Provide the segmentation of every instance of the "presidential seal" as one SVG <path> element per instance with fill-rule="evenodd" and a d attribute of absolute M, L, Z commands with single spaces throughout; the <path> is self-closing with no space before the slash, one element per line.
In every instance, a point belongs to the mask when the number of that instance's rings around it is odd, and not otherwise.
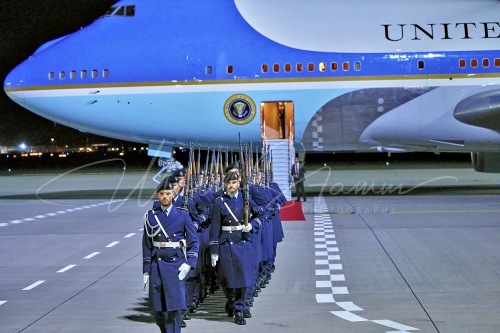
<path fill-rule="evenodd" d="M 254 102 L 249 96 L 242 94 L 236 94 L 229 97 L 226 101 L 224 105 L 224 113 L 227 119 L 232 123 L 238 125 L 243 125 L 248 123 L 254 119 L 256 112 L 256 107 Z"/>

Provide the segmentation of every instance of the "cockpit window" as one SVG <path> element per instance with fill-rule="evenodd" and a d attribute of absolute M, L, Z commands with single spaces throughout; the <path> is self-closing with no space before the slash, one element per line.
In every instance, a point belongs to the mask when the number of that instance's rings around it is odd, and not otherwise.
<path fill-rule="evenodd" d="M 117 7 L 112 7 L 106 12 L 104 16 L 126 16 L 131 17 L 135 16 L 135 6 L 121 6 Z"/>

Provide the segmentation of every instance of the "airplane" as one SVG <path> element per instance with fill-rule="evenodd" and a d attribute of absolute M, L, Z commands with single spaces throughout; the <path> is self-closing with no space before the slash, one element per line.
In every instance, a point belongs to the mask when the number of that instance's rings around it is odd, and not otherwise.
<path fill-rule="evenodd" d="M 41 45 L 33 54 L 9 73 L 4 82 L 4 90 L 12 100 L 38 115 L 78 130 L 114 138 L 148 144 L 150 155 L 170 158 L 173 147 L 184 146 L 191 142 L 207 146 L 235 146 L 239 141 L 261 142 L 262 138 L 289 140 L 309 152 L 471 152 L 473 169 L 480 172 L 500 172 L 500 2 L 491 0 L 427 0 L 413 1 L 391 0 L 366 1 L 314 0 L 123 0 L 117 2 L 102 16 L 86 27 Z"/>

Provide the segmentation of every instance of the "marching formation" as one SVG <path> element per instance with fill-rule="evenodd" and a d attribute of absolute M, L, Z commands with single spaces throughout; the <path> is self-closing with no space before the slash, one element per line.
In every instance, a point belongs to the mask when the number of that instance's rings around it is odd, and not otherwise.
<path fill-rule="evenodd" d="M 163 179 L 157 188 L 153 208 L 145 213 L 143 241 L 143 260 L 144 290 L 149 287 L 149 303 L 156 322 L 161 332 L 178 333 L 208 296 L 220 288 L 224 294 L 226 302 L 222 304 L 228 317 L 232 317 L 237 325 L 245 325 L 247 319 L 252 317 L 250 309 L 262 288 L 266 287 L 275 269 L 277 246 L 284 238 L 279 212 L 286 200 L 278 185 L 273 181 L 272 158 L 264 145 L 261 154 L 253 154 L 251 145 L 241 145 L 239 155 L 208 150 L 204 168 L 200 164 L 201 153 L 199 148 L 197 159 L 191 145 L 189 162 L 187 168 L 179 169 Z"/>

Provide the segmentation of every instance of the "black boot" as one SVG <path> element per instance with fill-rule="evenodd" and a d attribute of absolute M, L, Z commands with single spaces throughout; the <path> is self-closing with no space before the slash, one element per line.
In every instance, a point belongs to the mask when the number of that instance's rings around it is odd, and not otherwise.
<path fill-rule="evenodd" d="M 246 321 L 243 316 L 242 312 L 236 312 L 235 315 L 235 323 L 239 325 L 246 325 Z"/>
<path fill-rule="evenodd" d="M 231 304 L 230 305 L 230 301 L 227 301 L 225 307 L 225 311 L 228 316 L 229 317 L 233 317 L 234 315 L 234 311 Z"/>
<path fill-rule="evenodd" d="M 186 324 L 184 320 L 182 320 L 181 324 L 181 328 L 185 328 L 186 326 Z"/>
<path fill-rule="evenodd" d="M 243 317 L 246 318 L 250 318 L 252 317 L 251 313 L 249 309 L 245 309 L 243 312 Z"/>
<path fill-rule="evenodd" d="M 191 318 L 191 314 L 190 316 L 189 311 L 183 311 L 183 320 L 190 320 Z"/>

